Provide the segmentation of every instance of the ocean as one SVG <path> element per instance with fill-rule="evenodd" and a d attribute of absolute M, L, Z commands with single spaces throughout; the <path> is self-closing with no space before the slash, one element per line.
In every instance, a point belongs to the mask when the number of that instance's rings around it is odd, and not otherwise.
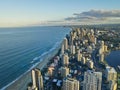
<path fill-rule="evenodd" d="M 40 59 L 50 51 L 54 49 L 53 48 L 57 47 L 62 41 L 66 34 L 68 34 L 70 30 L 70 28 L 64 27 L 56 27 L 51 26 L 47 27 L 29 27 L 11 28 L 0 28 L 0 88 L 2 88 L 10 83 L 19 77 L 27 71 L 34 65 L 39 62 L 40 62 Z"/>

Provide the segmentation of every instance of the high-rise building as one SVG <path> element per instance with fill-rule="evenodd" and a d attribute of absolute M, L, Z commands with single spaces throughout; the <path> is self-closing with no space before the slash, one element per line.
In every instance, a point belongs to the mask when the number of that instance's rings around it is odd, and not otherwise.
<path fill-rule="evenodd" d="M 85 72 L 84 75 L 83 88 L 83 90 L 101 90 L 102 74 L 101 72 L 96 72 L 89 70 Z"/>
<path fill-rule="evenodd" d="M 64 78 L 63 83 L 63 88 L 62 86 L 63 89 L 61 90 L 79 90 L 79 81 L 75 79 L 71 78 Z"/>
<path fill-rule="evenodd" d="M 106 48 L 104 46 L 104 41 L 101 41 L 101 45 L 99 51 L 99 61 L 103 62 L 104 60 L 104 53 Z"/>
<path fill-rule="evenodd" d="M 86 58 L 84 57 L 82 57 L 81 62 L 82 64 L 86 64 Z"/>
<path fill-rule="evenodd" d="M 75 33 L 74 31 L 73 36 L 74 40 L 77 35 L 76 31 Z"/>
<path fill-rule="evenodd" d="M 94 34 L 92 34 L 89 36 L 89 40 L 93 43 L 95 43 L 95 38 Z"/>
<path fill-rule="evenodd" d="M 101 41 L 100 45 L 101 44 L 99 51 L 99 54 L 103 54 L 104 52 L 108 52 L 108 46 L 104 44 L 104 41 Z"/>
<path fill-rule="evenodd" d="M 90 61 L 87 61 L 87 64 L 89 68 L 93 69 L 94 64 L 92 60 L 88 60 Z"/>
<path fill-rule="evenodd" d="M 65 54 L 64 53 L 64 44 L 62 42 L 61 49 L 61 55 Z"/>
<path fill-rule="evenodd" d="M 67 50 L 68 48 L 68 42 L 67 38 L 64 38 L 64 50 Z"/>
<path fill-rule="evenodd" d="M 100 54 L 99 57 L 99 61 L 102 62 L 104 61 L 104 54 Z"/>
<path fill-rule="evenodd" d="M 108 50 L 108 46 L 106 45 L 104 45 L 104 52 L 107 52 Z"/>
<path fill-rule="evenodd" d="M 110 80 L 108 89 L 111 90 L 117 90 L 117 83 L 115 81 L 111 81 Z"/>
<path fill-rule="evenodd" d="M 72 44 L 70 50 L 71 48 L 71 54 L 75 54 L 76 53 L 75 50 L 75 46 L 73 45 Z"/>
<path fill-rule="evenodd" d="M 93 36 L 94 34 L 94 30 L 92 29 L 91 28 L 90 32 Z"/>
<path fill-rule="evenodd" d="M 90 53 L 92 53 L 92 47 L 90 46 L 87 47 L 87 52 Z"/>
<path fill-rule="evenodd" d="M 86 35 L 86 32 L 82 27 L 81 34 L 82 37 Z"/>
<path fill-rule="evenodd" d="M 117 73 L 113 67 L 111 67 L 107 66 L 105 71 L 105 75 L 107 79 L 107 81 L 116 81 L 117 79 Z"/>
<path fill-rule="evenodd" d="M 61 76 L 63 77 L 67 77 L 68 74 L 69 76 L 69 68 L 65 67 L 61 67 Z"/>
<path fill-rule="evenodd" d="M 95 36 L 95 42 L 93 43 L 97 44 L 97 38 Z"/>
<path fill-rule="evenodd" d="M 73 45 L 74 35 L 73 37 L 73 32 L 70 32 L 70 40 L 69 41 L 70 45 Z"/>
<path fill-rule="evenodd" d="M 77 28 L 77 35 L 81 34 L 80 33 L 80 28 Z"/>
<path fill-rule="evenodd" d="M 103 50 L 100 46 L 99 51 L 99 55 L 102 54 L 103 54 Z"/>
<path fill-rule="evenodd" d="M 33 86 L 33 90 L 43 90 L 43 80 L 40 70 L 35 68 L 35 69 L 32 70 L 32 78 Z"/>
<path fill-rule="evenodd" d="M 104 41 L 101 41 L 101 47 L 103 53 L 104 51 Z"/>
<path fill-rule="evenodd" d="M 48 73 L 47 71 L 48 76 L 52 76 L 53 74 L 54 67 L 53 66 L 49 66 L 51 67 L 48 67 Z"/>
<path fill-rule="evenodd" d="M 69 63 L 69 59 L 68 54 L 63 54 L 62 58 L 62 62 L 63 66 L 70 64 Z"/>
<path fill-rule="evenodd" d="M 81 51 L 78 51 L 77 56 L 77 60 L 78 62 L 81 61 L 82 55 L 80 52 Z"/>

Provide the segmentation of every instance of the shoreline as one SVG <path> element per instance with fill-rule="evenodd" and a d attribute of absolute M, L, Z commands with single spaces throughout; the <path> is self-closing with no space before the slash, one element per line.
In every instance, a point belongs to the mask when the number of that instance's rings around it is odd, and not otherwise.
<path fill-rule="evenodd" d="M 55 48 L 45 55 L 44 55 L 42 59 L 40 59 L 40 61 L 36 64 L 32 66 L 34 67 L 32 67 L 27 71 L 19 77 L 7 85 L 0 89 L 3 90 L 26 90 L 27 88 L 28 83 L 32 81 L 31 78 L 31 70 L 34 68 L 39 68 L 41 70 L 45 67 L 50 60 L 51 59 L 58 53 L 61 47 L 61 41 L 60 44 L 57 46 Z"/>

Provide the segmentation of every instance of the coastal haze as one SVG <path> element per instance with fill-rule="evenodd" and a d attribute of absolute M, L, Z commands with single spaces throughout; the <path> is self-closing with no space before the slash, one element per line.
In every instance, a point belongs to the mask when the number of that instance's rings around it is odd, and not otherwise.
<path fill-rule="evenodd" d="M 23 28 L 0 28 L 0 64 L 0 77 L 3 77 L 1 78 L 0 79 L 0 88 L 8 84 L 19 77 L 21 75 L 31 68 L 32 66 L 40 61 L 40 56 L 43 55 L 48 52 L 53 48 L 54 48 L 59 45 L 62 41 L 62 40 L 66 34 L 70 31 L 70 28 L 58 27 L 27 27 Z M 59 29 L 59 34 L 58 32 Z"/>

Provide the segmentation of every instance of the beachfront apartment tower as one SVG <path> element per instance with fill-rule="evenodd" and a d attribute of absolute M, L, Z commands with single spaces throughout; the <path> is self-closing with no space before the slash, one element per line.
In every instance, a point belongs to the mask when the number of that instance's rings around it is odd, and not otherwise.
<path fill-rule="evenodd" d="M 68 42 L 67 38 L 64 38 L 64 50 L 67 50 L 68 48 Z"/>
<path fill-rule="evenodd" d="M 84 75 L 83 88 L 83 90 L 101 90 L 102 77 L 102 73 L 100 72 L 95 72 L 91 70 L 89 70 L 85 72 Z"/>
<path fill-rule="evenodd" d="M 61 48 L 61 55 L 65 54 L 64 53 L 64 43 L 62 43 Z"/>
<path fill-rule="evenodd" d="M 44 90 L 43 87 L 43 79 L 41 73 L 39 69 L 36 68 L 32 70 L 32 80 L 33 86 L 33 90 Z"/>

